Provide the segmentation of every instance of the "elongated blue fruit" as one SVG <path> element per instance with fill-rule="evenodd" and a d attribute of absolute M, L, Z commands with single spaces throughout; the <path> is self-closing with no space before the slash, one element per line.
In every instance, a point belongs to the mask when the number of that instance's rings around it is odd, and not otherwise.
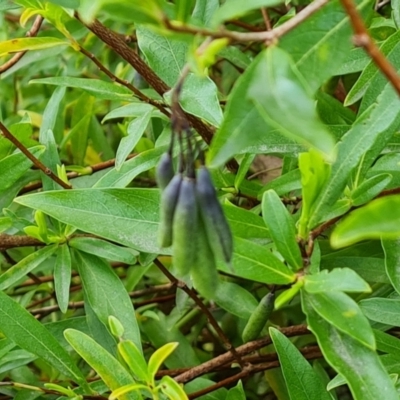
<path fill-rule="evenodd" d="M 196 191 L 195 182 L 193 178 L 184 177 L 180 187 L 179 196 L 175 211 L 173 222 L 173 263 L 179 277 L 185 277 L 189 272 L 193 265 L 196 255 L 196 246 L 195 237 L 198 225 L 198 210 L 196 198 Z"/>
<path fill-rule="evenodd" d="M 218 290 L 219 277 L 217 271 L 217 266 L 215 256 L 210 246 L 204 224 L 200 215 L 197 232 L 194 234 L 193 238 L 196 243 L 196 257 L 193 266 L 190 271 L 194 288 L 205 298 L 212 301 L 216 296 L 217 288 Z"/>
<path fill-rule="evenodd" d="M 183 179 L 181 174 L 176 174 L 172 179 L 168 185 L 165 189 L 162 194 L 161 201 L 160 214 L 159 237 L 159 243 L 161 247 L 168 247 L 172 245 L 173 239 L 173 223 L 175 212 L 179 197 L 181 184 Z"/>
<path fill-rule="evenodd" d="M 268 320 L 274 308 L 275 293 L 270 292 L 262 298 L 255 310 L 250 317 L 248 321 L 242 334 L 242 338 L 244 343 L 257 339 Z"/>
<path fill-rule="evenodd" d="M 174 172 L 173 161 L 171 154 L 167 152 L 162 155 L 158 164 L 156 168 L 156 181 L 158 186 L 162 191 L 166 188 L 174 176 Z"/>
<path fill-rule="evenodd" d="M 210 174 L 206 167 L 203 166 L 199 168 L 197 175 L 197 183 L 196 187 L 197 197 L 201 214 L 207 234 L 210 246 L 216 258 L 223 258 L 228 264 L 231 261 L 233 252 L 233 243 L 232 234 L 221 205 L 218 200 L 215 189 L 212 182 Z"/>

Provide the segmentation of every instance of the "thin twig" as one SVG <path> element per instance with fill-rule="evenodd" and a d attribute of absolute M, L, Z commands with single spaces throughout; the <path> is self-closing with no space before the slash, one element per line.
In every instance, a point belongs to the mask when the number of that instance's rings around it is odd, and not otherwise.
<path fill-rule="evenodd" d="M 13 66 L 25 55 L 27 51 L 20 51 L 22 52 L 17 52 L 14 56 L 2 65 L 0 67 L 0 74 L 3 73 L 9 69 Z M 39 31 L 43 21 L 43 17 L 39 15 L 38 15 L 32 25 L 31 29 L 27 32 L 25 36 L 28 37 L 35 37 Z"/>
<path fill-rule="evenodd" d="M 29 159 L 30 159 L 35 166 L 48 176 L 59 185 L 65 189 L 71 189 L 71 186 L 63 181 L 56 175 L 47 167 L 32 154 L 29 151 L 17 138 L 13 136 L 11 132 L 6 128 L 2 122 L 0 122 L 0 128 L 2 135 L 6 138 L 16 147 Z"/>
<path fill-rule="evenodd" d="M 180 281 L 172 275 L 166 267 L 156 258 L 154 261 L 155 264 L 167 278 L 186 293 L 196 304 L 206 316 L 209 322 L 219 336 L 224 346 L 230 353 L 234 359 L 236 359 L 240 366 L 244 369 L 245 364 L 236 350 L 231 343 L 209 310 L 204 304 L 193 289 L 190 289 L 185 283 Z"/>
<path fill-rule="evenodd" d="M 340 0 L 348 15 L 355 34 L 353 38 L 356 46 L 363 47 L 368 54 L 380 70 L 383 73 L 393 86 L 400 96 L 400 76 L 398 75 L 396 70 L 380 50 L 368 33 L 362 18 L 356 8 L 356 6 L 352 0 Z"/>
<path fill-rule="evenodd" d="M 185 33 L 196 35 L 209 36 L 215 38 L 228 38 L 236 42 L 264 42 L 273 43 L 282 36 L 296 27 L 329 2 L 329 0 L 316 0 L 310 4 L 286 22 L 272 30 L 259 32 L 237 32 L 224 29 L 217 31 L 182 25 L 172 22 L 167 19 L 164 20 L 165 25 L 169 30 Z"/>
<path fill-rule="evenodd" d="M 267 32 L 272 30 L 272 26 L 271 22 L 267 8 L 263 7 L 262 6 L 261 10 L 263 17 Z"/>

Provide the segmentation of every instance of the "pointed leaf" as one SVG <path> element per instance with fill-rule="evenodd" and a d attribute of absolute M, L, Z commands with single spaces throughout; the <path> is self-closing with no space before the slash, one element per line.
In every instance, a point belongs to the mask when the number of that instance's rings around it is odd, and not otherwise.
<path fill-rule="evenodd" d="M 272 238 L 277 249 L 292 268 L 296 270 L 302 268 L 303 262 L 299 246 L 296 240 L 296 231 L 295 224 L 293 219 L 275 191 L 269 190 L 264 192 L 262 202 L 262 212 L 264 220 L 270 232 Z"/>
<path fill-rule="evenodd" d="M 333 160 L 334 139 L 319 119 L 315 108 L 314 101 L 309 94 L 290 56 L 284 51 L 276 47 L 270 47 L 262 54 L 263 60 L 256 67 L 250 82 L 248 96 L 254 103 L 265 120 L 285 135 L 308 147 L 312 146 L 319 150 L 329 159 Z"/>
<path fill-rule="evenodd" d="M 355 400 L 374 400 L 378 399 L 393 400 L 398 400 L 398 395 L 388 374 L 385 370 L 376 352 L 339 330 L 322 318 L 309 300 L 310 296 L 304 294 L 302 300 L 302 306 L 307 318 L 308 325 L 315 335 L 326 360 L 334 369 L 344 377 L 350 389 Z"/>
<path fill-rule="evenodd" d="M 331 236 L 331 244 L 333 248 L 338 248 L 350 245 L 366 239 L 396 239 L 400 233 L 400 195 L 394 195 L 376 199 L 364 206 L 353 211 L 336 226 Z"/>
<path fill-rule="evenodd" d="M 160 384 L 162 393 L 163 393 L 171 400 L 188 400 L 188 397 L 183 389 L 181 385 L 180 385 L 171 377 L 167 375 L 161 379 Z"/>
<path fill-rule="evenodd" d="M 327 392 L 320 378 L 309 363 L 287 337 L 276 329 L 271 327 L 269 330 L 270 335 L 278 355 L 280 363 L 290 397 L 297 400 L 331 400 L 330 396 Z"/>
<path fill-rule="evenodd" d="M 348 292 L 371 292 L 370 286 L 353 270 L 349 268 L 336 268 L 331 271 L 323 270 L 319 274 L 310 275 L 306 275 L 304 279 L 305 283 L 305 290 L 309 293 L 314 293 L 335 292 L 339 291 Z"/>
<path fill-rule="evenodd" d="M 6 41 L 2 41 L 0 44 L 0 57 L 6 55 L 10 53 L 14 53 L 22 51 L 35 50 L 43 49 L 51 47 L 64 46 L 70 45 L 70 43 L 64 39 L 60 39 L 52 37 L 32 37 L 30 38 L 19 38 Z"/>
<path fill-rule="evenodd" d="M 381 241 L 382 245 L 385 255 L 385 266 L 387 275 L 389 278 L 392 285 L 396 291 L 400 294 L 400 239 L 396 238 L 397 239 L 389 240 L 389 239 Z"/>
<path fill-rule="evenodd" d="M 348 296 L 341 292 L 328 292 L 326 293 L 319 293 L 309 294 L 307 297 L 308 301 L 318 314 L 337 329 L 342 332 L 363 344 L 363 345 L 372 349 L 375 349 L 375 341 L 373 333 L 368 321 L 363 314 L 357 304 Z"/>
<path fill-rule="evenodd" d="M 6 337 L 10 338 L 18 346 L 41 358 L 56 369 L 65 376 L 82 385 L 86 385 L 84 376 L 80 370 L 74 363 L 72 359 L 69 355 L 50 332 L 26 310 L 4 293 L 0 291 L 0 329 Z"/>
<path fill-rule="evenodd" d="M 109 316 L 114 316 L 121 322 L 124 328 L 124 338 L 131 340 L 141 350 L 141 345 L 140 334 L 133 306 L 130 298 L 123 284 L 114 271 L 106 262 L 98 257 L 86 253 L 80 252 L 76 256 L 78 270 L 81 277 L 85 293 L 88 301 L 95 313 L 103 324 L 107 325 Z"/>
<path fill-rule="evenodd" d="M 71 274 L 71 257 L 69 248 L 67 244 L 62 244 L 57 250 L 57 256 L 56 261 L 54 267 L 54 284 L 56 295 L 57 301 L 61 311 L 65 314 L 68 309 L 69 295 L 70 290 Z"/>
<path fill-rule="evenodd" d="M 30 254 L 26 257 L 10 268 L 0 276 L 0 290 L 4 290 L 10 287 L 15 283 L 39 266 L 43 262 L 51 256 L 57 249 L 58 245 L 50 245 Z"/>
<path fill-rule="evenodd" d="M 74 349 L 97 373 L 108 387 L 112 390 L 114 390 L 126 385 L 135 383 L 134 379 L 129 374 L 124 368 L 118 360 L 114 358 L 111 354 L 98 344 L 91 338 L 82 332 L 72 329 L 67 329 L 64 333 L 65 338 Z M 130 393 L 125 396 L 121 396 L 121 400 L 132 400 L 141 398 L 136 394 Z"/>
<path fill-rule="evenodd" d="M 151 356 L 148 363 L 148 374 L 154 379 L 155 375 L 165 360 L 176 348 L 179 344 L 178 342 L 171 342 L 173 343 L 168 343 L 164 345 L 160 348 L 155 351 Z"/>
<path fill-rule="evenodd" d="M 121 341 L 118 345 L 118 350 L 121 355 L 126 363 L 133 373 L 139 380 L 147 383 L 151 382 L 151 378 L 149 375 L 147 365 L 145 360 L 142 354 L 138 349 L 133 342 L 129 341 Z"/>

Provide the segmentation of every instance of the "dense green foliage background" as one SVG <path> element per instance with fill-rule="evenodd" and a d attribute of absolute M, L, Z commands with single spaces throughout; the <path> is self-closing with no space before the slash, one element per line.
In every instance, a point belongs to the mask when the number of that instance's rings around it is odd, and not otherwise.
<path fill-rule="evenodd" d="M 396 72 L 400 67 L 400 5 L 398 0 L 380 2 L 343 0 L 290 1 L 268 0 L 145 0 L 51 0 L 0 0 L 1 111 L 0 173 L 0 399 L 190 399 L 369 400 L 399 398 L 400 324 L 400 151 L 400 79 Z M 218 287 L 211 293 L 203 289 L 212 276 L 200 270 L 193 288 L 191 280 L 178 274 L 170 248 L 159 248 L 157 237 L 160 220 L 160 192 L 155 183 L 155 168 L 170 143 L 175 112 L 190 124 L 198 156 L 203 152 L 235 241 L 232 266 L 218 259 Z M 191 245 L 198 232 L 189 231 L 184 245 Z M 176 160 L 180 149 L 177 141 L 174 150 Z"/>

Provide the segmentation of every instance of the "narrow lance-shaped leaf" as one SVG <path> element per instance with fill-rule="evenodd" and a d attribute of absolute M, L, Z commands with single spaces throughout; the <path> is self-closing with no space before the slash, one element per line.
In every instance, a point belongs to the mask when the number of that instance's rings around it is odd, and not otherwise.
<path fill-rule="evenodd" d="M 57 249 L 57 245 L 50 245 L 30 254 L 26 257 L 10 268 L 0 276 L 0 290 L 4 290 L 8 288 L 39 266 L 39 265 L 53 254 Z"/>
<path fill-rule="evenodd" d="M 331 400 L 330 396 L 326 390 L 320 378 L 309 363 L 287 337 L 276 329 L 271 327 L 269 331 L 276 350 L 278 355 L 283 374 L 291 399 L 302 400 Z"/>
<path fill-rule="evenodd" d="M 69 355 L 50 332 L 26 310 L 4 293 L 0 291 L 0 329 L 6 337 L 11 338 L 13 342 L 23 349 L 27 350 L 41 358 L 60 372 L 67 377 L 80 384 L 86 386 L 85 378 L 80 370 L 74 363 L 72 359 Z"/>
<path fill-rule="evenodd" d="M 85 334 L 74 329 L 67 329 L 64 333 L 65 338 L 74 349 L 97 373 L 110 389 L 114 390 L 126 385 L 135 383 L 134 379 L 131 376 L 118 360 L 114 358 L 111 354 L 98 344 L 91 338 Z M 141 397 L 137 394 L 132 392 L 120 397 L 121 400 L 135 400 Z"/>
<path fill-rule="evenodd" d="M 140 334 L 133 306 L 130 298 L 122 282 L 108 264 L 103 260 L 98 257 L 86 253 L 78 252 L 76 257 L 78 270 L 82 280 L 84 289 L 89 303 L 95 313 L 103 324 L 107 324 L 109 316 L 114 316 L 121 322 L 124 328 L 124 337 L 134 342 L 137 348 L 141 349 Z"/>
<path fill-rule="evenodd" d="M 395 290 L 400 294 L 400 239 L 397 238 L 392 240 L 388 239 L 386 240 L 382 240 L 382 245 L 385 255 L 385 262 L 386 272 Z"/>
<path fill-rule="evenodd" d="M 302 306 L 307 318 L 308 325 L 316 337 L 319 345 L 327 362 L 339 373 L 344 377 L 350 389 L 355 400 L 374 400 L 378 399 L 393 400 L 398 400 L 398 395 L 388 374 L 385 370 L 375 351 L 339 330 L 319 315 L 313 304 L 309 302 L 310 296 L 303 293 L 302 300 Z"/>
<path fill-rule="evenodd" d="M 59 46 L 68 46 L 69 42 L 65 40 L 52 37 L 32 37 L 30 38 L 19 38 L 6 41 L 2 41 L 0 44 L 0 57 L 12 53 L 20 52 L 21 51 L 36 50 Z"/>
<path fill-rule="evenodd" d="M 272 238 L 277 249 L 292 268 L 296 270 L 302 268 L 303 262 L 299 246 L 296 240 L 296 231 L 295 224 L 293 219 L 275 191 L 269 190 L 264 193 L 262 203 L 262 211 L 264 220 L 269 229 Z"/>
<path fill-rule="evenodd" d="M 263 52 L 263 59 L 255 69 L 249 87 L 248 96 L 255 104 L 263 118 L 283 134 L 309 147 L 314 147 L 322 152 L 331 161 L 334 157 L 333 151 L 335 143 L 333 138 L 319 119 L 314 105 L 314 101 L 307 91 L 301 77 L 289 55 L 284 51 L 276 47 L 270 47 Z"/>
<path fill-rule="evenodd" d="M 68 309 L 69 296 L 71 277 L 71 257 L 69 248 L 67 244 L 63 244 L 58 248 L 56 261 L 54 267 L 54 283 L 57 300 L 60 309 L 64 314 Z"/>

